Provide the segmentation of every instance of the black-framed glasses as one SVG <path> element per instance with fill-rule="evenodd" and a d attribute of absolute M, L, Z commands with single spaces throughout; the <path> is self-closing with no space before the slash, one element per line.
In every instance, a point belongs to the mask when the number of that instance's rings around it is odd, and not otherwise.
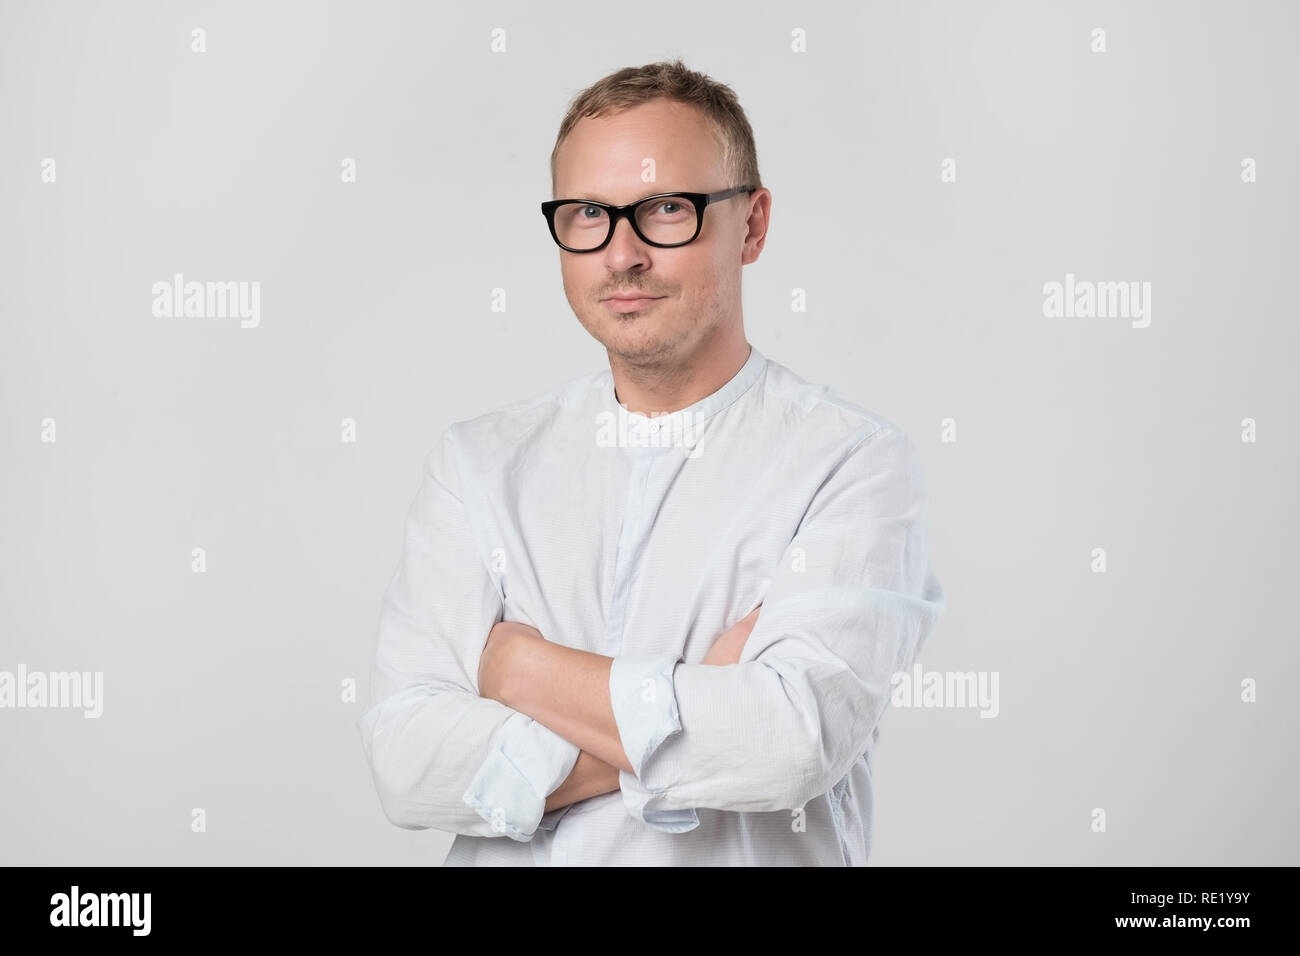
<path fill-rule="evenodd" d="M 710 204 L 725 200 L 741 193 L 752 193 L 761 187 L 741 186 L 713 193 L 680 192 L 656 194 L 627 205 L 619 206 L 588 200 L 565 199 L 542 202 L 541 209 L 554 240 L 562 249 L 572 252 L 595 252 L 609 244 L 620 218 L 628 218 L 637 236 L 648 245 L 660 248 L 679 247 L 694 241 L 701 233 L 704 211 Z"/>

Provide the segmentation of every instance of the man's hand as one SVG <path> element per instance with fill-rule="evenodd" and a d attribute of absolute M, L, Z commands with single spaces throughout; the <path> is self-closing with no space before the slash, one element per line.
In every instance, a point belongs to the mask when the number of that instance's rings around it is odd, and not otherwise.
<path fill-rule="evenodd" d="M 521 642 L 544 639 L 540 631 L 529 625 L 520 622 L 500 621 L 491 628 L 480 659 L 477 678 L 480 697 L 494 699 L 505 704 L 506 682 L 510 673 L 511 661 Z"/>
<path fill-rule="evenodd" d="M 724 666 L 738 663 L 742 650 L 753 628 L 762 605 L 760 603 L 756 608 L 717 638 L 701 662 L 708 665 Z"/>

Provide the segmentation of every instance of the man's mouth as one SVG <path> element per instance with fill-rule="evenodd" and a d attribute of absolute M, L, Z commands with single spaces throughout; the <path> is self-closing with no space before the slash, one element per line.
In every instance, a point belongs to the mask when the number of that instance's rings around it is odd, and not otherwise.
<path fill-rule="evenodd" d="M 639 293 L 619 293 L 602 300 L 603 304 L 616 313 L 626 313 L 650 308 L 664 297 L 638 294 Z"/>

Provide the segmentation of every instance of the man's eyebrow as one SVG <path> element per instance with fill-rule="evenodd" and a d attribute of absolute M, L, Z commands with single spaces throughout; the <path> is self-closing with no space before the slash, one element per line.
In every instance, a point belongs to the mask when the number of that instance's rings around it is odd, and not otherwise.
<path fill-rule="evenodd" d="M 569 198 L 585 200 L 604 203 L 610 205 L 623 205 L 613 201 L 598 193 L 576 193 Z M 672 192 L 669 190 L 661 190 L 657 189 L 646 193 L 629 202 L 636 202 L 642 199 L 657 195 Z"/>

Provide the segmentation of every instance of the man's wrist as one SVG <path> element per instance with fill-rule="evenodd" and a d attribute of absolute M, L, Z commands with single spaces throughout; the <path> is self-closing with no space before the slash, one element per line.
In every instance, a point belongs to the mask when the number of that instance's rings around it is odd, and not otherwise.
<path fill-rule="evenodd" d="M 620 789 L 619 769 L 586 751 L 581 751 L 568 777 L 547 797 L 544 813 L 592 797 Z"/>

